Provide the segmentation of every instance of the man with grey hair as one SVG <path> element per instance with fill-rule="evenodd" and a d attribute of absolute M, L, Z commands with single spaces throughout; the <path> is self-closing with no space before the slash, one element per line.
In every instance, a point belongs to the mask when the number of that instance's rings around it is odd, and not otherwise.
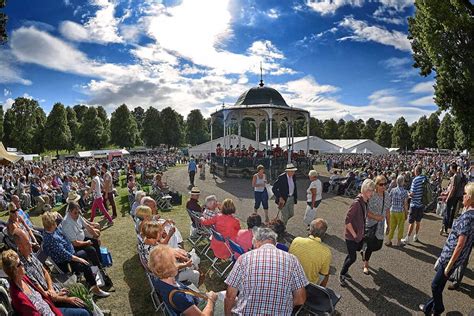
<path fill-rule="evenodd" d="M 401 241 L 403 236 L 404 228 L 404 223 L 407 217 L 408 207 L 408 191 L 404 187 L 405 182 L 405 178 L 403 175 L 399 175 L 396 180 L 397 186 L 389 192 L 389 197 L 391 201 L 390 216 L 390 229 L 388 237 L 388 241 L 386 243 L 387 246 L 391 246 L 395 231 L 398 227 L 397 243 L 394 245 L 399 246 L 405 245 Z"/>
<path fill-rule="evenodd" d="M 312 283 L 318 284 L 325 287 L 328 281 L 330 265 L 332 261 L 332 256 L 330 248 L 325 244 L 322 241 L 328 227 L 327 221 L 321 218 L 317 218 L 310 223 L 310 233 L 307 238 L 301 237 L 296 237 L 290 245 L 289 252 L 297 257 L 302 266 L 308 280 Z"/>
<path fill-rule="evenodd" d="M 259 228 L 254 234 L 254 244 L 255 250 L 246 253 L 239 257 L 225 282 L 228 286 L 225 299 L 225 315 L 291 315 L 294 306 L 305 304 L 306 296 L 305 286 L 309 283 L 297 258 L 293 255 L 275 248 L 277 236 L 270 228 Z"/>
<path fill-rule="evenodd" d="M 216 195 L 210 195 L 206 197 L 203 215 L 204 218 L 207 219 L 211 218 L 215 216 L 219 213 L 219 206 Z"/>

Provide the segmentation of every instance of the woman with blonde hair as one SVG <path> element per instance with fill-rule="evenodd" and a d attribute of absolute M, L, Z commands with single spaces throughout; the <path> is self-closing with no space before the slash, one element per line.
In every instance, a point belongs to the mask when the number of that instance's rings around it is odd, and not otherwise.
<path fill-rule="evenodd" d="M 178 268 L 176 263 L 175 254 L 170 247 L 163 245 L 158 245 L 151 251 L 148 266 L 149 270 L 158 278 L 153 280 L 155 289 L 161 294 L 165 303 L 172 311 L 178 315 L 193 316 L 197 315 L 201 316 L 214 315 L 214 307 L 217 300 L 217 294 L 211 291 L 206 294 L 199 293 L 191 290 L 185 286 L 180 282 L 175 279 L 178 274 Z M 201 311 L 198 306 L 205 300 L 207 305 Z"/>
<path fill-rule="evenodd" d="M 363 258 L 364 264 L 363 273 L 367 275 L 369 274 L 369 261 L 372 253 L 381 249 L 382 245 L 383 245 L 384 235 L 389 233 L 390 227 L 390 214 L 391 200 L 389 196 L 386 192 L 387 180 L 384 175 L 380 175 L 375 178 L 375 192 L 369 200 L 368 203 L 365 227 L 366 232 L 365 234 L 364 243 L 361 254 Z M 387 223 L 387 228 L 385 231 L 385 220 Z"/>
<path fill-rule="evenodd" d="M 221 209 L 221 213 L 211 218 L 207 219 L 201 218 L 202 224 L 206 226 L 210 226 L 214 225 L 216 231 L 220 233 L 225 238 L 229 238 L 235 241 L 237 234 L 240 229 L 240 224 L 239 220 L 235 218 L 233 214 L 236 212 L 236 209 L 232 199 L 225 199 L 222 204 Z M 217 258 L 224 259 L 228 259 L 231 255 L 225 243 L 217 240 L 214 237 L 211 241 L 211 248 Z"/>

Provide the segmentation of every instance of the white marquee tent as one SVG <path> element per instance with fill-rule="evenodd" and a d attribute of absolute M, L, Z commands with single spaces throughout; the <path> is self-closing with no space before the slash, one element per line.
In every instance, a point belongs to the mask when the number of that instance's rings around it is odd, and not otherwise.
<path fill-rule="evenodd" d="M 317 151 L 320 153 L 339 153 L 339 147 L 319 137 L 315 136 L 309 136 L 309 149 L 312 150 Z M 307 147 L 306 136 L 304 137 L 294 137 L 294 146 L 293 151 L 299 151 L 301 150 L 306 151 Z M 287 137 L 280 138 L 280 146 L 283 150 L 287 150 L 287 139 Z M 272 144 L 278 144 L 278 139 L 276 138 L 272 140 Z"/>
<path fill-rule="evenodd" d="M 206 156 L 210 153 L 215 153 L 217 144 L 221 144 L 222 147 L 224 143 L 224 136 L 219 138 L 215 139 L 202 144 L 197 145 L 189 148 L 189 156 L 199 157 L 201 155 Z M 251 145 L 256 149 L 262 150 L 266 148 L 264 144 L 260 144 L 254 140 L 249 139 L 241 136 L 241 144 L 247 148 Z M 231 145 L 235 148 L 239 143 L 239 136 L 233 134 L 226 136 L 227 147 Z"/>
<path fill-rule="evenodd" d="M 390 152 L 386 148 L 369 139 L 346 139 L 342 140 L 336 139 L 328 139 L 327 142 L 331 143 L 339 148 L 339 153 L 364 153 L 378 155 L 383 154 L 387 154 Z"/>

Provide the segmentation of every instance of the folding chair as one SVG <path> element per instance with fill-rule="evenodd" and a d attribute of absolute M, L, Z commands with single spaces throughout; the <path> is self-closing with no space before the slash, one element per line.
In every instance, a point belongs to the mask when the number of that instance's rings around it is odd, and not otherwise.
<path fill-rule="evenodd" d="M 232 240 L 233 239 L 228 238 L 227 239 L 229 246 L 233 253 L 232 256 L 232 260 L 235 262 L 237 258 L 235 258 L 235 253 L 238 253 L 239 255 L 243 255 L 246 251 L 237 243 Z"/>
<path fill-rule="evenodd" d="M 161 192 L 159 192 L 161 193 L 156 195 L 156 199 L 157 207 L 162 211 L 170 211 L 172 208 L 171 199 L 173 198 L 168 194 L 164 194 Z"/>
<path fill-rule="evenodd" d="M 313 315 L 327 314 L 331 315 L 334 314 L 336 303 L 340 300 L 341 296 L 330 289 L 311 283 L 306 286 L 306 292 L 307 298 L 305 304 L 301 306 L 296 315 L 308 315 L 306 314 Z"/>
<path fill-rule="evenodd" d="M 200 220 L 200 216 L 191 210 L 187 210 L 189 216 L 193 224 L 194 230 L 193 234 L 188 237 L 188 240 L 193 246 L 200 255 L 207 251 L 210 246 L 209 237 L 211 234 L 209 228 L 203 225 Z M 199 249 L 198 245 L 202 240 L 206 241 L 205 245 L 200 249 Z"/>
<path fill-rule="evenodd" d="M 233 266 L 233 261 L 231 260 L 221 259 L 217 257 L 214 256 L 214 258 L 209 257 L 208 252 L 211 247 L 209 247 L 207 251 L 206 249 L 205 256 L 209 259 L 210 259 L 212 263 L 210 268 L 208 271 L 212 269 L 221 277 L 223 277 L 226 273 L 229 268 Z M 225 238 L 218 232 L 213 228 L 211 226 L 210 230 L 213 238 L 219 242 L 223 242 L 225 246 L 229 252 L 231 259 L 232 257 L 232 251 L 230 250 Z M 219 267 L 218 263 L 223 264 L 223 267 Z"/>

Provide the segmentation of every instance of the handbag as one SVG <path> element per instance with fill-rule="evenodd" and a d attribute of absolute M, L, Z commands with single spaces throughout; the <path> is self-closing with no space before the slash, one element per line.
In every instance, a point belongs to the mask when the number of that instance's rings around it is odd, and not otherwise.
<path fill-rule="evenodd" d="M 106 247 L 100 247 L 100 250 L 101 260 L 104 267 L 108 267 L 112 266 L 113 263 L 111 254 Z"/>

